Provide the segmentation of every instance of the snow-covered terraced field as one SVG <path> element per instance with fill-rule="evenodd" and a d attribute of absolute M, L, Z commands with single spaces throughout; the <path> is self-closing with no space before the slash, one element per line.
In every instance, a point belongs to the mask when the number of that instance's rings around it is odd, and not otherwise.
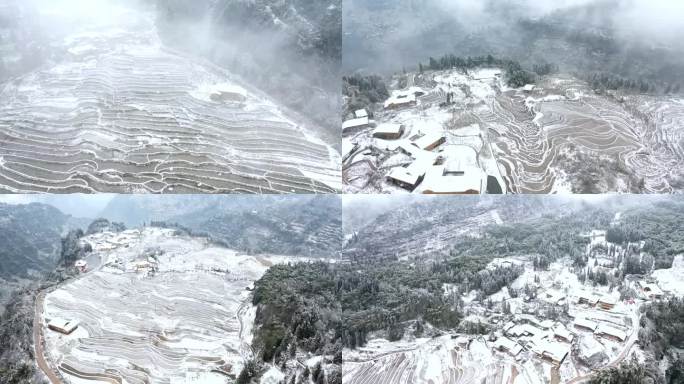
<path fill-rule="evenodd" d="M 213 246 L 202 239 L 174 235 L 172 230 L 148 228 L 141 233 L 126 237 L 96 235 L 87 240 L 92 244 L 118 244 L 111 250 L 102 251 L 104 266 L 56 289 L 46 295 L 43 310 L 43 322 L 58 318 L 79 321 L 79 327 L 69 336 L 49 330 L 44 331 L 47 357 L 68 381 L 79 382 L 77 378 L 93 378 L 99 380 L 132 383 L 154 383 L 187 382 L 189 377 L 198 377 L 199 382 L 225 382 L 227 377 L 237 375 L 245 359 L 250 357 L 251 328 L 255 314 L 247 287 L 264 273 L 271 263 L 282 261 L 278 256 L 260 257 L 241 255 L 230 250 Z M 155 254 L 155 272 L 143 266 L 151 253 Z"/>
<path fill-rule="evenodd" d="M 370 347 L 366 351 L 345 353 L 345 360 L 343 366 L 343 382 L 350 384 L 427 384 L 506 383 L 515 381 L 515 383 L 528 383 L 523 376 L 518 376 L 517 367 L 509 362 L 494 356 L 483 341 L 473 341 L 468 349 L 458 347 L 450 335 L 431 340 L 413 343 L 398 343 L 382 342 L 380 346 L 374 350 L 373 341 L 369 342 Z"/>
<path fill-rule="evenodd" d="M 524 95 L 507 92 L 496 97 L 490 110 L 480 114 L 481 118 L 488 122 L 500 165 L 505 169 L 504 173 L 509 188 L 518 193 L 545 193 L 559 191 L 556 182 L 561 181 L 564 162 L 558 159 L 561 154 L 565 157 L 574 157 L 578 151 L 589 154 L 601 164 L 600 155 L 621 162 L 627 173 L 637 180 L 643 180 L 643 190 L 654 193 L 672 192 L 680 188 L 670 184 L 673 179 L 681 178 L 684 164 L 683 143 L 684 103 L 673 99 L 640 96 L 631 98 L 629 103 L 622 104 L 608 97 L 595 95 L 583 83 L 571 80 L 561 82 L 544 90 L 542 94 Z M 618 190 L 626 191 L 626 186 L 618 186 Z"/>
<path fill-rule="evenodd" d="M 314 136 L 313 128 L 294 122 L 298 118 L 227 72 L 205 61 L 168 50 L 159 41 L 152 15 L 115 6 L 106 20 L 79 20 L 80 29 L 50 44 L 59 59 L 21 77 L 0 85 L 0 191 L 67 193 L 81 192 L 240 193 L 331 193 L 340 189 L 341 180 L 339 152 Z"/>

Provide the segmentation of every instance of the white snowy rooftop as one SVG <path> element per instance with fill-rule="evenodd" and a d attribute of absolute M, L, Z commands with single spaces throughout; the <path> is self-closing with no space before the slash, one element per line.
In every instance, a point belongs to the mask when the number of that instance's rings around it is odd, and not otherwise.
<path fill-rule="evenodd" d="M 361 127 L 369 124 L 369 120 L 368 117 L 364 117 L 360 118 L 357 118 L 348 120 L 344 122 L 343 121 L 342 127 L 343 131 L 352 128 Z"/>
<path fill-rule="evenodd" d="M 356 118 L 361 118 L 368 117 L 368 114 L 366 110 L 364 109 L 358 109 L 360 110 L 356 110 L 354 114 Z"/>
<path fill-rule="evenodd" d="M 384 124 L 379 124 L 377 128 L 373 131 L 374 135 L 377 134 L 397 134 L 401 133 L 402 129 L 402 125 L 401 124 L 391 123 L 382 123 Z"/>
<path fill-rule="evenodd" d="M 425 94 L 425 92 L 422 88 L 418 87 L 411 87 L 406 90 L 394 90 L 391 95 L 384 103 L 384 108 L 389 108 L 393 106 L 399 106 L 408 104 L 416 102 L 416 94 Z"/>
<path fill-rule="evenodd" d="M 515 357 L 518 354 L 522 351 L 522 346 L 518 344 L 512 340 L 506 337 L 499 337 L 494 344 L 497 349 L 504 349 Z"/>
<path fill-rule="evenodd" d="M 641 282 L 640 285 L 641 286 L 643 291 L 647 293 L 647 295 L 650 295 L 659 296 L 663 294 L 663 291 L 659 288 L 657 284 L 653 283 L 649 283 Z"/>
<path fill-rule="evenodd" d="M 530 345 L 532 346 L 531 350 L 539 355 L 548 357 L 555 361 L 559 362 L 563 360 L 570 350 L 570 346 L 567 344 L 548 340 L 544 339 L 545 340 L 537 340 Z"/>
<path fill-rule="evenodd" d="M 615 328 L 604 323 L 600 323 L 602 324 L 599 324 L 595 331 L 595 334 L 604 334 L 615 337 L 621 340 L 622 341 L 626 340 L 627 336 L 625 332 L 621 330 Z"/>
<path fill-rule="evenodd" d="M 441 132 L 430 131 L 412 142 L 413 145 L 421 149 L 427 150 L 429 148 L 434 146 L 441 141 L 445 139 L 445 135 Z"/>
<path fill-rule="evenodd" d="M 70 333 L 78 327 L 79 323 L 78 321 L 62 319 L 63 318 L 52 318 L 48 323 L 48 327 L 56 328 L 64 331 Z"/>
<path fill-rule="evenodd" d="M 574 335 L 567 330 L 562 324 L 558 324 L 553 330 L 555 336 L 563 338 L 569 341 L 572 341 Z"/>
<path fill-rule="evenodd" d="M 449 171 L 443 164 L 442 166 L 433 166 L 428 169 L 426 173 L 424 182 L 422 184 L 422 189 L 424 193 L 448 194 L 451 193 L 478 193 L 482 192 L 483 173 L 479 168 L 471 166 L 465 167 L 460 171 Z"/>
<path fill-rule="evenodd" d="M 402 167 L 395 167 L 389 172 L 388 177 L 397 181 L 411 185 L 416 185 L 419 179 L 422 175 L 418 173 L 412 173 L 409 169 Z"/>
<path fill-rule="evenodd" d="M 597 326 L 597 323 L 593 321 L 583 318 L 579 317 L 574 320 L 573 325 L 578 326 L 586 328 L 593 330 L 595 330 Z"/>
<path fill-rule="evenodd" d="M 600 303 L 608 304 L 609 305 L 613 305 L 617 304 L 617 299 L 613 296 L 609 296 L 608 295 L 601 297 L 599 300 Z"/>

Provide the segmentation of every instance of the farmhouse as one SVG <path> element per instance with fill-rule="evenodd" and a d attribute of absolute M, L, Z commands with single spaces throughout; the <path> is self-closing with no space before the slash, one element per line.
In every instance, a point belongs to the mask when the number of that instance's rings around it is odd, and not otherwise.
<path fill-rule="evenodd" d="M 605 324 L 599 324 L 594 333 L 598 336 L 610 339 L 617 341 L 623 342 L 628 338 L 625 332 Z"/>
<path fill-rule="evenodd" d="M 597 296 L 585 292 L 581 292 L 578 296 L 578 303 L 581 304 L 587 304 L 591 306 L 595 306 L 597 303 L 599 299 Z"/>
<path fill-rule="evenodd" d="M 537 354 L 540 358 L 550 362 L 557 365 L 561 365 L 570 350 L 569 344 L 566 344 L 548 340 L 539 340 L 536 342 L 531 342 L 530 345 L 533 352 Z"/>
<path fill-rule="evenodd" d="M 643 296 L 649 299 L 661 299 L 663 296 L 663 292 L 657 284 L 640 281 L 637 283 L 640 289 Z"/>
<path fill-rule="evenodd" d="M 579 330 L 584 331 L 594 332 L 597 327 L 597 323 L 586 319 L 578 317 L 574 320 L 573 324 L 575 328 Z"/>
<path fill-rule="evenodd" d="M 48 328 L 54 331 L 68 335 L 70 334 L 78 327 L 79 323 L 76 321 L 67 320 L 59 318 L 52 318 L 48 324 Z"/>
<path fill-rule="evenodd" d="M 574 335 L 567 330 L 562 324 L 558 324 L 553 330 L 554 336 L 556 340 L 568 343 L 571 343 L 574 337 Z"/>
<path fill-rule="evenodd" d="M 369 117 L 368 112 L 364 109 L 359 109 L 358 111 L 357 109 L 354 113 L 355 118 L 364 118 Z"/>
<path fill-rule="evenodd" d="M 423 193 L 428 194 L 480 194 L 483 188 L 483 173 L 479 168 L 471 166 L 460 168 L 450 168 L 448 164 L 444 166 L 436 166 L 430 167 L 426 173 L 423 185 Z"/>
<path fill-rule="evenodd" d="M 355 132 L 362 129 L 366 128 L 370 126 L 370 121 L 368 117 L 364 117 L 358 118 L 348 120 L 342 123 L 342 127 L 343 133 Z"/>
<path fill-rule="evenodd" d="M 527 336 L 535 336 L 540 335 L 544 332 L 542 330 L 530 324 L 518 324 L 507 331 L 508 335 L 516 337 Z"/>
<path fill-rule="evenodd" d="M 399 186 L 410 191 L 413 191 L 419 183 L 423 180 L 424 174 L 416 173 L 412 172 L 411 169 L 403 167 L 394 167 L 390 172 L 386 178 Z"/>
<path fill-rule="evenodd" d="M 412 145 L 424 150 L 430 151 L 442 144 L 447 140 L 443 133 L 437 132 L 430 132 L 432 133 L 422 134 L 412 140 Z"/>
<path fill-rule="evenodd" d="M 424 95 L 425 91 L 418 87 L 412 87 L 407 90 L 397 90 L 393 91 L 391 97 L 386 100 L 384 104 L 384 109 L 392 109 L 405 107 L 412 106 L 416 105 L 417 101 L 417 97 Z"/>
<path fill-rule="evenodd" d="M 598 305 L 601 309 L 608 310 L 612 310 L 616 304 L 618 302 L 617 301 L 614 297 L 610 296 L 603 296 L 602 298 L 598 300 Z"/>
<path fill-rule="evenodd" d="M 550 329 L 553 325 L 553 321 L 549 320 L 545 320 L 541 321 L 536 317 L 532 315 L 526 314 L 521 314 L 517 316 L 517 317 L 520 322 L 531 324 L 535 326 L 544 330 Z"/>
<path fill-rule="evenodd" d="M 565 294 L 559 291 L 555 290 L 546 290 L 541 299 L 549 303 L 554 304 L 561 304 L 565 299 Z"/>
<path fill-rule="evenodd" d="M 494 347 L 498 350 L 509 354 L 514 357 L 518 355 L 522 350 L 522 346 L 510 339 L 505 337 L 499 337 L 494 343 Z"/>
<path fill-rule="evenodd" d="M 403 135 L 404 131 L 404 125 L 391 123 L 385 123 L 379 125 L 373 132 L 373 137 L 381 139 L 390 140 L 394 140 L 398 139 Z"/>

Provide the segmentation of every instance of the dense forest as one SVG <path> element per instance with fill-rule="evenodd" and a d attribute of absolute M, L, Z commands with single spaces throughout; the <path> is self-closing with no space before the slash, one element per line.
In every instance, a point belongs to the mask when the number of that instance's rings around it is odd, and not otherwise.
<path fill-rule="evenodd" d="M 255 284 L 252 303 L 257 306 L 253 346 L 261 361 L 271 361 L 275 364 L 282 365 L 296 356 L 298 351 L 326 356 L 324 361 L 329 365 L 326 370 L 316 369 L 311 374 L 316 383 L 340 384 L 342 356 L 341 331 L 342 327 L 341 306 L 336 294 L 336 266 L 323 262 L 303 263 L 272 266 Z M 247 367 L 255 375 L 259 370 L 258 363 L 256 367 Z M 254 376 L 248 373 L 244 376 Z"/>
<path fill-rule="evenodd" d="M 654 269 L 671 268 L 675 255 L 684 253 L 684 235 L 680 229 L 684 218 L 684 202 L 680 199 L 672 199 L 668 201 L 661 201 L 651 205 L 634 208 L 625 213 L 619 224 L 610 228 L 607 233 L 607 240 L 617 244 L 644 241 L 644 251 L 652 255 L 655 260 Z"/>
<path fill-rule="evenodd" d="M 374 105 L 383 101 L 389 97 L 389 92 L 386 85 L 381 77 L 376 75 L 363 76 L 359 74 L 355 74 L 350 76 L 343 76 L 343 94 L 346 98 L 345 103 L 345 109 L 343 112 L 343 116 L 351 118 L 354 111 L 361 109 L 366 109 L 372 115 L 374 109 Z"/>
<path fill-rule="evenodd" d="M 343 342 L 345 346 L 354 348 L 365 344 L 368 333 L 378 331 L 385 331 L 389 340 L 402 338 L 405 321 L 419 320 L 444 329 L 457 329 L 462 319 L 460 294 L 474 290 L 478 290 L 488 295 L 496 292 L 516 279 L 522 272 L 522 267 L 515 265 L 498 266 L 491 269 L 486 269 L 487 264 L 497 257 L 493 254 L 484 256 L 449 257 L 445 255 L 443 260 L 418 262 L 410 264 L 401 262 L 367 262 L 346 266 L 336 278 L 337 289 L 342 305 L 344 317 Z M 444 295 L 444 284 L 450 284 L 453 289 L 451 295 Z"/>

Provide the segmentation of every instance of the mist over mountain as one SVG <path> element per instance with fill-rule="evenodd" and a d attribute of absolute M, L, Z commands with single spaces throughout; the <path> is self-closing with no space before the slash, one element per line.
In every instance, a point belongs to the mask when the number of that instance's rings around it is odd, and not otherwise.
<path fill-rule="evenodd" d="M 606 71 L 626 77 L 664 83 L 676 83 L 684 70 L 683 53 L 684 29 L 680 21 L 684 6 L 678 2 L 658 0 L 648 2 L 628 0 L 592 0 L 542 1 L 529 0 L 479 1 L 407 0 L 391 1 L 348 0 L 344 15 L 343 66 L 346 73 L 361 70 L 384 73 L 398 72 L 403 68 L 415 68 L 419 62 L 426 62 L 429 56 L 438 57 L 447 53 L 459 56 L 491 55 L 510 58 L 530 67 L 540 61 L 558 65 L 561 71 L 578 72 Z"/>
<path fill-rule="evenodd" d="M 25 277 L 29 271 L 43 271 L 53 267 L 56 260 L 59 255 L 61 235 L 68 229 L 70 217 L 51 206 L 44 204 L 34 203 L 26 205 L 12 205 L 0 203 L 0 253 L 0 279 L 12 279 L 16 277 Z"/>
<path fill-rule="evenodd" d="M 211 235 L 214 239 L 222 241 L 227 246 L 246 251 L 321 256 L 332 256 L 338 254 L 341 244 L 342 207 L 339 196 L 238 196 L 176 195 L 150 196 L 144 195 L 117 195 L 98 216 L 113 221 L 122 222 L 131 228 L 156 221 L 179 224 L 192 230 Z"/>
<path fill-rule="evenodd" d="M 182 0 L 155 0 L 158 15 L 157 22 L 162 40 L 171 47 L 201 56 L 240 75 L 298 112 L 322 126 L 332 145 L 339 145 L 337 116 L 341 106 L 339 87 L 341 52 L 342 0 L 311 1 L 293 0 L 264 1 L 230 0 L 202 0 L 190 2 Z"/>

